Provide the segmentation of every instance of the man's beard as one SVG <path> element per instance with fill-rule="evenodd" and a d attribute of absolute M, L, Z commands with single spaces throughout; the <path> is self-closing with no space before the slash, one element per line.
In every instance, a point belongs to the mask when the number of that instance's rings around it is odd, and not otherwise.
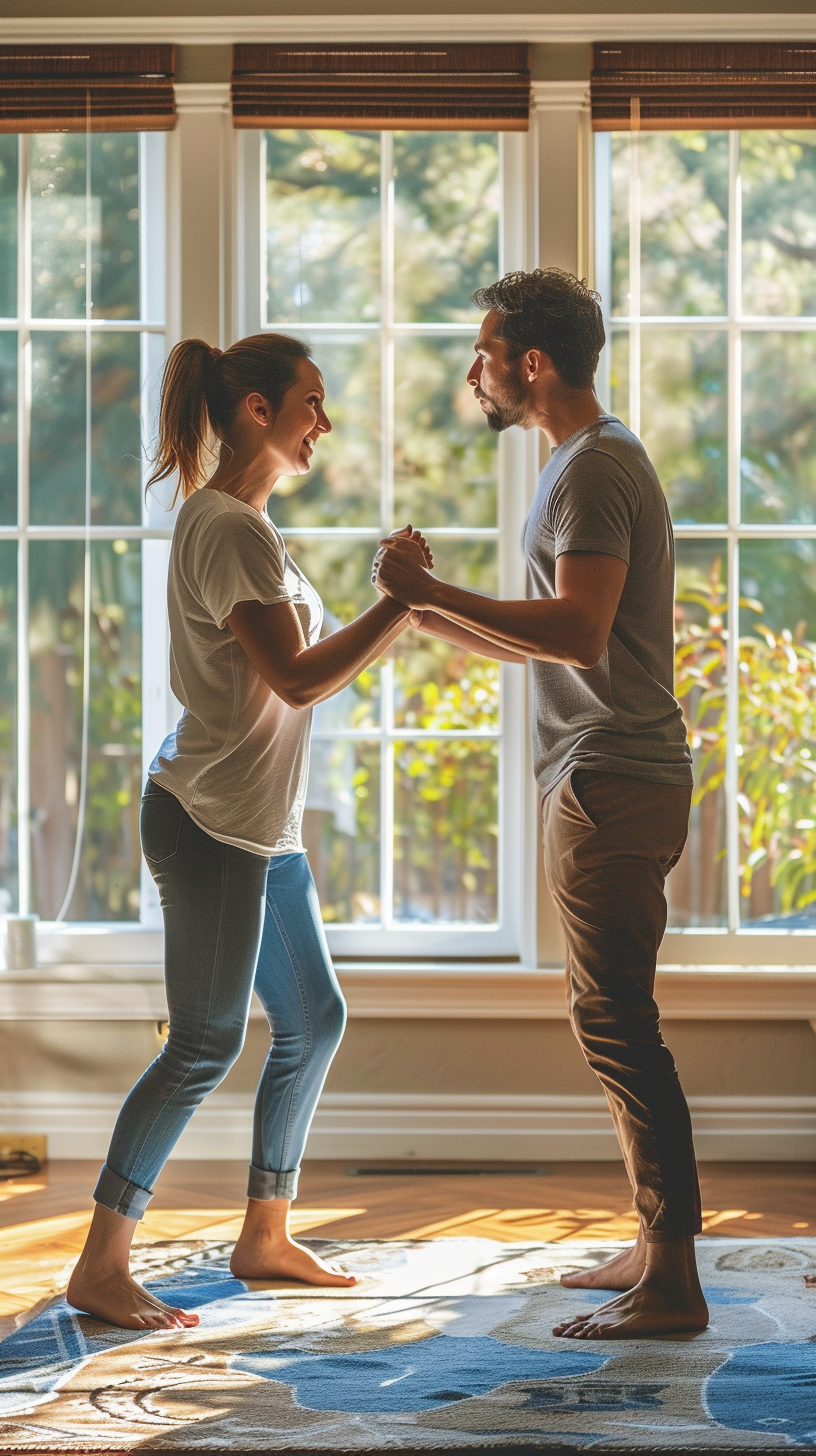
<path fill-rule="evenodd" d="M 510 377 L 503 385 L 503 399 L 482 395 L 489 407 L 485 412 L 486 423 L 493 433 L 500 433 L 512 426 L 526 427 L 528 420 L 528 403 L 522 381 Z"/>

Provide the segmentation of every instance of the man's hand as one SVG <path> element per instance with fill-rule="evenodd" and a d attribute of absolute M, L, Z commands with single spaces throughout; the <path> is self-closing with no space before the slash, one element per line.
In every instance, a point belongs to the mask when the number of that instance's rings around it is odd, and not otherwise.
<path fill-rule="evenodd" d="M 411 523 L 390 533 L 386 539 L 380 542 L 381 548 L 390 542 L 402 539 L 410 540 L 419 545 L 423 553 L 425 564 L 429 570 L 433 569 L 434 559 L 426 538 L 419 530 L 412 527 Z M 375 560 L 375 565 L 382 553 L 380 549 Z"/>
<path fill-rule="evenodd" d="M 377 588 L 405 606 L 420 609 L 430 605 L 430 594 L 429 585 L 432 580 L 428 566 L 432 564 L 433 559 L 423 538 L 415 539 L 417 532 L 408 537 L 404 534 L 393 535 L 380 542 L 380 547 L 375 558 L 372 574 L 372 581 Z"/>

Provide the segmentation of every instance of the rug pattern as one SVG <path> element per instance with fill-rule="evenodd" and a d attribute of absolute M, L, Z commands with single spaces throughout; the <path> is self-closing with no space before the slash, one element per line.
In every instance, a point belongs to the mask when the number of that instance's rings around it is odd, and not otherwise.
<path fill-rule="evenodd" d="M 620 1246 L 501 1244 L 472 1238 L 417 1242 L 306 1242 L 360 1275 L 358 1287 L 343 1291 L 237 1281 L 228 1270 L 229 1245 L 203 1240 L 156 1244 L 141 1249 L 139 1275 L 161 1297 L 197 1310 L 202 1323 L 192 1332 L 133 1334 L 75 1314 L 60 1299 L 0 1343 L 0 1446 L 3 1450 L 284 1448 L 346 1450 L 518 1445 L 683 1449 L 788 1449 L 816 1447 L 816 1239 L 755 1241 L 710 1238 L 697 1246 L 712 1324 L 702 1335 L 603 1344 L 560 1341 L 550 1331 L 560 1318 L 603 1302 L 597 1292 L 562 1289 L 557 1278 L 566 1269 L 599 1262 Z"/>

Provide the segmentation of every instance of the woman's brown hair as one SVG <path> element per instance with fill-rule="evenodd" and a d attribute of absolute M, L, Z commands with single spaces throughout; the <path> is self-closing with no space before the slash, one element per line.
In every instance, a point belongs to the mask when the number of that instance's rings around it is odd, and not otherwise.
<path fill-rule="evenodd" d="M 276 413 L 297 376 L 300 360 L 309 358 L 309 346 L 299 339 L 275 334 L 258 334 L 242 339 L 223 352 L 200 339 L 184 339 L 169 352 L 162 380 L 158 444 L 147 488 L 177 472 L 179 481 L 173 500 L 174 504 L 180 489 L 185 499 L 207 479 L 210 465 L 217 457 L 217 441 L 227 434 L 241 400 L 254 392 L 263 395 Z"/>

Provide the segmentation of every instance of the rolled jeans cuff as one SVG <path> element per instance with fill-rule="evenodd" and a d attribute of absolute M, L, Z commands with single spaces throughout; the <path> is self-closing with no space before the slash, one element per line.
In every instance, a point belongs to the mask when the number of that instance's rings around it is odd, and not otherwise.
<path fill-rule="evenodd" d="M 120 1176 L 105 1164 L 102 1169 L 93 1196 L 95 1201 L 115 1212 L 137 1221 L 142 1218 L 153 1195 L 151 1191 L 145 1189 L 135 1183 Z"/>
<path fill-rule="evenodd" d="M 276 1171 L 261 1169 L 250 1163 L 247 1194 L 249 1198 L 260 1200 L 285 1199 L 292 1200 L 296 1197 L 299 1174 L 299 1169 L 287 1171 Z"/>
<path fill-rule="evenodd" d="M 656 1230 L 642 1227 L 642 1236 L 646 1244 L 654 1244 L 676 1242 L 696 1237 L 702 1230 L 701 1221 L 697 1220 L 694 1224 L 678 1230 L 672 1230 L 660 1229 Z"/>

